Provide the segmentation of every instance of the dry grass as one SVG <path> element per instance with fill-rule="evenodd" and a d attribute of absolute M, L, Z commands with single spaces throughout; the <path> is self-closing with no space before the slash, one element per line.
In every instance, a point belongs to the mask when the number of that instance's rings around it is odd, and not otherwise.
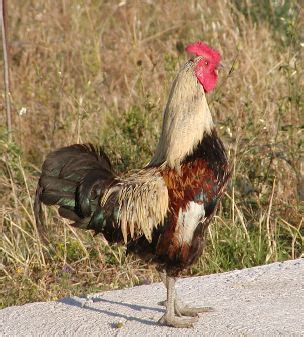
<path fill-rule="evenodd" d="M 124 255 L 123 247 L 109 247 L 98 237 L 72 229 L 58 217 L 53 210 L 46 213 L 46 221 L 52 245 L 46 248 L 39 239 L 34 221 L 32 203 L 38 171 L 44 156 L 52 149 L 70 143 L 88 141 L 102 143 L 119 170 L 144 165 L 154 150 L 161 123 L 161 114 L 174 73 L 186 57 L 182 51 L 184 45 L 191 41 L 202 39 L 221 51 L 226 68 L 221 75 L 222 81 L 217 91 L 208 98 L 220 132 L 227 146 L 234 169 L 232 182 L 209 233 L 208 245 L 203 257 L 191 270 L 191 274 L 205 274 L 303 256 L 304 245 L 303 198 L 303 44 L 303 24 L 300 6 L 296 1 L 178 1 L 49 1 L 11 0 L 9 4 L 9 31 L 11 63 L 13 123 L 13 143 L 8 143 L 5 127 L 0 129 L 0 165 L 1 233 L 1 281 L 2 305 L 20 304 L 28 301 L 54 299 L 71 293 L 75 294 L 154 281 L 158 277 L 153 268 L 146 266 L 136 258 Z M 5 125 L 5 114 L 1 114 L 1 125 Z M 1 107 L 4 111 L 4 99 Z"/>

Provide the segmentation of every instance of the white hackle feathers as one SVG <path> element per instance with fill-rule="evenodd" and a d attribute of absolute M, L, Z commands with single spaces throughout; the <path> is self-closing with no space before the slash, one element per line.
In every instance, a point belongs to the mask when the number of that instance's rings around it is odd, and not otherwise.
<path fill-rule="evenodd" d="M 206 99 L 203 87 L 198 81 L 194 73 L 195 61 L 188 61 L 178 74 L 172 86 L 171 90 L 164 114 L 164 118 L 161 136 L 155 153 L 149 165 L 159 165 L 164 163 L 175 169 L 179 170 L 181 161 L 188 155 L 191 154 L 194 148 L 203 137 L 204 133 L 210 133 L 214 126 L 209 108 Z"/>
<path fill-rule="evenodd" d="M 121 228 L 125 244 L 129 233 L 132 239 L 134 234 L 138 235 L 143 233 L 148 241 L 152 241 L 152 233 L 154 228 L 163 223 L 168 210 L 168 201 L 169 203 L 168 191 L 164 181 L 157 168 L 151 168 L 133 172 L 127 176 L 118 179 L 118 182 L 105 193 L 101 201 L 101 205 L 105 206 L 110 197 L 115 193 L 118 203 L 118 224 Z"/>

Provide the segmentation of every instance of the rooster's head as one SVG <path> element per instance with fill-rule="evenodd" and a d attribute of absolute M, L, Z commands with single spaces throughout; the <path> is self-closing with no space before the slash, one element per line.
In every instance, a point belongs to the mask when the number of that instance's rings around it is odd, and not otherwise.
<path fill-rule="evenodd" d="M 217 73 L 217 68 L 221 65 L 220 63 L 221 57 L 220 53 L 216 50 L 210 47 L 203 42 L 199 41 L 195 43 L 190 44 L 186 47 L 186 51 L 196 56 L 195 62 L 196 62 L 195 70 L 195 74 L 198 80 L 203 87 L 205 92 L 210 92 L 215 88 L 218 76 Z"/>

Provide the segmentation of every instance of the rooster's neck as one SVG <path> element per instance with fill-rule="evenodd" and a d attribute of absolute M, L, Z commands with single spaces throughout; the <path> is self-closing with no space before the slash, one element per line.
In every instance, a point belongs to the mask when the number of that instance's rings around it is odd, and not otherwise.
<path fill-rule="evenodd" d="M 165 110 L 162 131 L 156 151 L 149 165 L 154 166 L 160 165 L 164 163 L 172 168 L 179 169 L 181 162 L 189 155 L 191 155 L 198 144 L 203 138 L 205 134 L 211 134 L 214 127 L 212 117 L 206 99 L 205 94 L 201 85 L 198 81 L 193 71 L 194 63 L 190 60 L 181 70 L 177 76 L 172 86 L 167 104 Z"/>

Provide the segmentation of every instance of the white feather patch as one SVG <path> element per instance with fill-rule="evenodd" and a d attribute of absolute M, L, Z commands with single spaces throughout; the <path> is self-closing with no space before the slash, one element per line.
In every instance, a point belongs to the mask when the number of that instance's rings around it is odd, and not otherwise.
<path fill-rule="evenodd" d="M 178 225 L 180 240 L 182 242 L 186 242 L 190 244 L 192 240 L 194 232 L 200 221 L 204 218 L 205 214 L 204 204 L 199 204 L 193 201 L 191 201 L 188 205 L 187 209 L 184 211 L 180 209 L 178 217 Z"/>

